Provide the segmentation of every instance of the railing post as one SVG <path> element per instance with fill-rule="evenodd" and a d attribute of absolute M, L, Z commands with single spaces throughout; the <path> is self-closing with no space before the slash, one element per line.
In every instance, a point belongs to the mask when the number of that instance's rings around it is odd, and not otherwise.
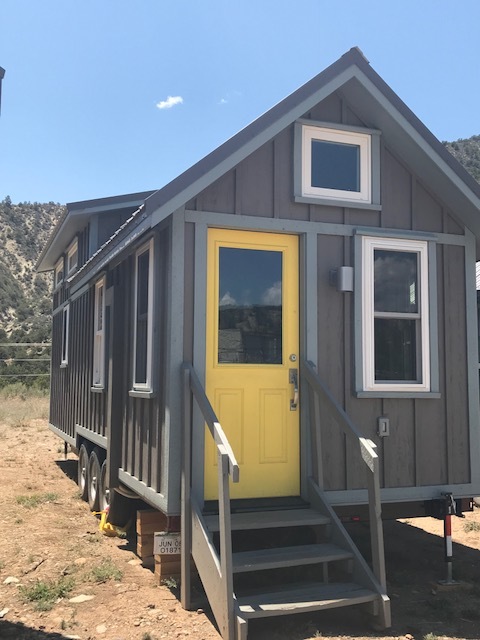
<path fill-rule="evenodd" d="M 191 453 L 192 431 L 191 395 L 190 382 L 190 371 L 186 366 L 182 366 L 183 399 L 182 407 L 183 417 L 182 469 L 181 480 L 181 602 L 183 607 L 188 610 L 191 604 L 191 568 L 192 536 L 191 489 Z"/>
<path fill-rule="evenodd" d="M 378 467 L 378 458 L 373 459 L 373 470 L 367 469 L 367 478 L 369 501 L 369 514 L 372 558 L 373 572 L 381 586 L 386 592 L 386 574 L 384 548 L 383 527 L 381 512 L 381 506 L 379 476 Z"/>
<path fill-rule="evenodd" d="M 222 590 L 224 617 L 224 629 L 222 629 L 222 637 L 226 640 L 234 640 L 234 613 L 233 590 L 232 553 L 231 522 L 230 504 L 229 483 L 229 458 L 222 445 L 218 445 L 218 477 L 219 499 L 219 524 L 220 546 L 220 555 Z"/>

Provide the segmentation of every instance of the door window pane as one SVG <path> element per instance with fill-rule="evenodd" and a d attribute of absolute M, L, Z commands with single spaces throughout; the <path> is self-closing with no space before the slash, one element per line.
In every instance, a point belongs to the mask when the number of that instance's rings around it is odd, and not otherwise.
<path fill-rule="evenodd" d="M 248 249 L 221 247 L 219 255 L 219 312 L 218 363 L 227 363 L 282 364 L 282 253 L 278 251 L 267 251 Z"/>

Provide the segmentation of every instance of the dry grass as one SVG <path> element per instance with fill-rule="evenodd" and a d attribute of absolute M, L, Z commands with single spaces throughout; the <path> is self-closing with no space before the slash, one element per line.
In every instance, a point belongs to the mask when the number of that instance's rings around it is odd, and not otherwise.
<path fill-rule="evenodd" d="M 4 424 L 8 426 L 21 429 L 29 424 L 31 420 L 41 419 L 47 421 L 49 413 L 49 397 L 36 395 L 22 395 L 9 397 L 0 390 L 0 424 Z"/>

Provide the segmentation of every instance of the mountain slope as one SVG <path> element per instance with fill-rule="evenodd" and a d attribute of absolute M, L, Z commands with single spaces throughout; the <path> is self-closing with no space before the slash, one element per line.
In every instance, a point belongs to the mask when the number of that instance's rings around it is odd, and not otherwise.
<path fill-rule="evenodd" d="M 0 204 L 0 342 L 5 341 L 7 337 L 12 341 L 30 341 L 39 342 L 49 340 L 51 316 L 51 275 L 36 274 L 34 267 L 39 254 L 64 208 L 57 204 L 21 203 L 16 205 L 7 197 Z"/>
<path fill-rule="evenodd" d="M 444 142 L 444 144 L 449 151 L 469 172 L 479 183 L 480 181 L 480 135 L 475 135 L 468 139 L 462 139 L 452 142 Z"/>

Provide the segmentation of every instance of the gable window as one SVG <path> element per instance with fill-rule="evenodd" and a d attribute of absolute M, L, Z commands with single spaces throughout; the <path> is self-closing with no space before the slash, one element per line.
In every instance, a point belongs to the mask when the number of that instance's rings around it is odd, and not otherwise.
<path fill-rule="evenodd" d="M 54 289 L 55 289 L 61 285 L 64 279 L 64 260 L 63 256 L 62 256 L 55 266 L 54 273 Z"/>
<path fill-rule="evenodd" d="M 428 266 L 428 245 L 427 241 L 374 237 L 362 237 L 362 303 L 363 387 L 364 391 L 378 391 L 427 392 L 431 391 Z"/>
<path fill-rule="evenodd" d="M 94 341 L 93 364 L 93 387 L 104 387 L 105 353 L 105 331 L 104 327 L 105 319 L 105 279 L 103 276 L 95 285 L 94 320 Z"/>
<path fill-rule="evenodd" d="M 135 263 L 135 294 L 134 343 L 134 361 L 133 384 L 134 390 L 152 391 L 152 359 L 153 315 L 153 239 L 136 252 Z"/>
<path fill-rule="evenodd" d="M 306 199 L 310 201 L 326 201 L 355 206 L 367 206 L 378 205 L 380 201 L 379 184 L 379 131 L 357 128 L 341 125 L 333 128 L 322 123 L 308 124 L 304 121 L 296 124 L 295 196 L 299 199 Z"/>
<path fill-rule="evenodd" d="M 70 246 L 67 252 L 67 275 L 69 275 L 77 268 L 78 264 L 78 241 L 76 238 Z"/>
<path fill-rule="evenodd" d="M 67 305 L 63 308 L 62 315 L 62 336 L 61 359 L 61 366 L 64 367 L 68 365 L 69 336 L 69 305 Z"/>

